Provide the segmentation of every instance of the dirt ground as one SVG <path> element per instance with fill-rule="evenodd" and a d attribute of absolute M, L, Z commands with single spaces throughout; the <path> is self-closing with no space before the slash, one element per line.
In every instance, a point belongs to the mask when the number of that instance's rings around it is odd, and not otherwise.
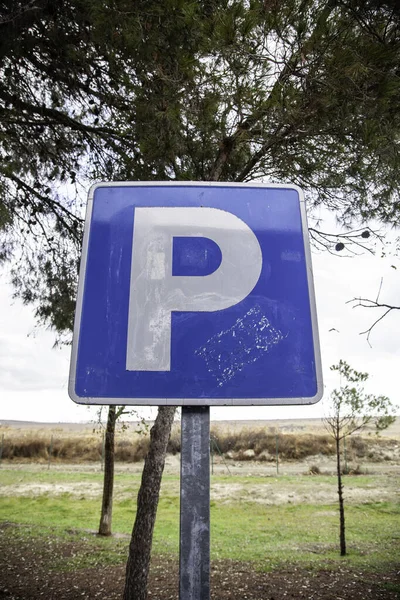
<path fill-rule="evenodd" d="M 70 600 L 85 599 L 120 600 L 123 592 L 125 569 L 123 565 L 115 567 L 97 567 L 67 571 L 60 569 L 60 560 L 82 551 L 82 544 L 47 540 L 33 543 L 29 540 L 22 541 L 8 534 L 16 527 L 11 524 L 3 524 L 0 528 L 0 598 L 10 600 L 30 600 L 34 599 L 55 600 Z M 333 571 L 326 570 L 311 572 L 300 568 L 272 573 L 262 573 L 255 571 L 253 565 L 228 561 L 214 561 L 211 570 L 211 600 L 286 600 L 291 598 L 313 600 L 399 600 L 400 572 L 394 568 L 392 572 L 381 574 L 350 571 L 346 567 Z M 164 557 L 157 557 L 152 560 L 149 584 L 149 600 L 178 600 L 178 565 L 176 560 Z"/>

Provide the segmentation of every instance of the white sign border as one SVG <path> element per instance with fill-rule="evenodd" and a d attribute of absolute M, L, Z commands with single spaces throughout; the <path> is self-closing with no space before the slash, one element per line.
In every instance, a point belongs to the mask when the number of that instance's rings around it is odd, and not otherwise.
<path fill-rule="evenodd" d="M 305 201 L 302 189 L 294 184 L 277 184 L 261 182 L 251 182 L 247 183 L 237 182 L 191 181 L 145 181 L 117 182 L 99 182 L 92 185 L 89 191 L 86 211 L 75 315 L 68 390 L 70 398 L 76 403 L 86 405 L 169 406 L 270 406 L 309 405 L 317 403 L 323 397 L 323 387 L 322 368 L 313 275 Z M 86 273 L 89 239 L 94 197 L 97 188 L 108 187 L 158 187 L 200 187 L 225 187 L 248 188 L 287 189 L 296 191 L 299 195 L 301 219 L 304 244 L 313 338 L 317 385 L 317 392 L 314 397 L 280 398 L 188 398 L 113 398 L 79 397 L 75 392 L 77 358 Z"/>

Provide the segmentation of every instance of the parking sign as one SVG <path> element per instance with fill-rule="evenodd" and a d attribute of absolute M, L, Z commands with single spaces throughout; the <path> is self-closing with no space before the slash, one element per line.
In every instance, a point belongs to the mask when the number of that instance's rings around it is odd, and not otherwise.
<path fill-rule="evenodd" d="M 297 187 L 259 184 L 133 182 L 96 184 L 90 191 L 87 210 L 71 364 L 69 395 L 78 403 L 92 404 L 243 405 L 312 404 L 322 397 L 322 382 L 310 254 L 304 202 L 301 191 Z"/>

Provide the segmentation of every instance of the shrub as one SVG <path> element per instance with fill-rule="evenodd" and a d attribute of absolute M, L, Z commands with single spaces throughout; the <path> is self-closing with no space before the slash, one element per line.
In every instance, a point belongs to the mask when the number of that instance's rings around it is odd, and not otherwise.
<path fill-rule="evenodd" d="M 114 456 L 116 461 L 127 462 L 135 462 L 135 450 L 131 440 L 123 439 L 117 439 L 115 443 L 115 452 Z"/>
<path fill-rule="evenodd" d="M 181 451 L 181 431 L 180 427 L 175 427 L 172 431 L 168 444 L 167 448 L 167 452 L 173 455 L 175 455 Z"/>
<path fill-rule="evenodd" d="M 363 469 L 359 464 L 349 470 L 349 475 L 355 475 L 355 476 L 359 475 L 363 475 L 367 473 L 366 469 Z"/>
<path fill-rule="evenodd" d="M 309 474 L 312 475 L 320 475 L 321 473 L 320 468 L 316 465 L 312 465 L 309 469 Z"/>
<path fill-rule="evenodd" d="M 355 456 L 359 458 L 364 458 L 367 454 L 368 448 L 367 444 L 365 440 L 359 436 L 352 436 L 348 438 L 350 451 L 352 451 Z"/>
<path fill-rule="evenodd" d="M 138 439 L 134 440 L 134 446 L 133 461 L 138 462 L 145 459 L 149 449 L 150 441 L 149 436 L 140 436 Z"/>

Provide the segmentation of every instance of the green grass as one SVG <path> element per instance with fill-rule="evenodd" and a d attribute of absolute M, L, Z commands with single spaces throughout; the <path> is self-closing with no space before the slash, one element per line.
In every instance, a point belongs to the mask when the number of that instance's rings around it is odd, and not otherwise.
<path fill-rule="evenodd" d="M 336 568 L 344 563 L 338 553 L 338 513 L 336 504 L 296 504 L 266 505 L 252 501 L 251 495 L 245 495 L 245 499 L 211 503 L 211 554 L 213 559 L 229 559 L 255 563 L 257 568 L 268 571 L 297 564 L 308 568 Z M 86 497 L 82 486 L 82 494 L 65 493 L 54 495 L 50 486 L 47 493 L 0 497 L 0 520 L 24 525 L 17 530 L 18 535 L 53 537 L 63 543 L 69 539 L 84 540 L 85 550 L 63 562 L 64 568 L 124 562 L 135 514 L 137 489 L 140 483 L 140 476 L 124 473 L 116 475 L 116 491 L 113 515 L 113 532 L 127 535 L 125 539 L 100 539 L 92 535 L 98 528 L 101 500 L 101 491 L 93 497 Z M 356 568 L 383 569 L 400 560 L 400 537 L 398 526 L 400 519 L 400 505 L 390 502 L 346 505 L 346 530 L 349 555 L 345 559 L 347 566 Z M 154 553 L 177 555 L 179 540 L 179 481 L 177 476 L 164 477 L 154 536 Z M 101 485 L 102 473 L 80 473 L 0 469 L 0 485 L 30 484 L 95 483 Z M 213 476 L 212 481 L 220 485 L 238 483 L 244 486 L 266 484 L 284 488 L 302 486 L 311 487 L 321 485 L 336 486 L 335 477 L 282 476 L 278 478 Z M 379 477 L 363 476 L 351 479 L 360 488 L 379 484 Z"/>
<path fill-rule="evenodd" d="M 28 483 L 56 484 L 85 482 L 90 483 L 98 483 L 102 484 L 103 480 L 103 474 L 101 471 L 95 472 L 88 472 L 56 470 L 48 470 L 46 466 L 43 466 L 43 470 L 17 469 L 7 469 L 7 467 L 2 466 L 0 470 L 0 481 L 1 485 L 10 485 Z M 140 483 L 141 476 L 136 474 L 124 473 L 117 473 L 115 476 L 115 481 L 128 482 L 136 481 Z"/>
<path fill-rule="evenodd" d="M 335 506 L 329 505 L 323 506 L 299 505 L 269 506 L 249 505 L 231 505 L 227 511 L 220 507 L 214 507 L 212 514 L 212 537 L 214 538 L 213 551 L 218 558 L 231 558 L 237 560 L 253 560 L 274 567 L 286 562 L 312 563 L 321 563 L 321 559 L 335 560 L 337 556 L 338 536 L 338 516 Z M 380 561 L 385 553 L 400 556 L 400 548 L 396 525 L 399 521 L 400 513 L 399 507 L 386 504 L 347 506 L 346 514 L 349 555 L 348 560 L 354 564 L 359 564 Z"/>
<path fill-rule="evenodd" d="M 63 494 L 56 497 L 52 497 L 46 494 L 35 497 L 12 497 L 0 498 L 0 518 L 16 523 L 29 524 L 40 526 L 57 527 L 65 529 L 97 530 L 101 505 L 98 499 L 92 499 L 78 498 L 69 494 Z M 124 501 L 115 506 L 113 517 L 113 528 L 115 532 L 128 532 L 132 525 L 134 513 L 134 505 L 132 501 Z"/>
<path fill-rule="evenodd" d="M 397 595 L 398 593 L 400 598 L 400 584 L 383 582 L 385 583 L 381 583 L 382 588 L 390 592 L 397 592 Z"/>

